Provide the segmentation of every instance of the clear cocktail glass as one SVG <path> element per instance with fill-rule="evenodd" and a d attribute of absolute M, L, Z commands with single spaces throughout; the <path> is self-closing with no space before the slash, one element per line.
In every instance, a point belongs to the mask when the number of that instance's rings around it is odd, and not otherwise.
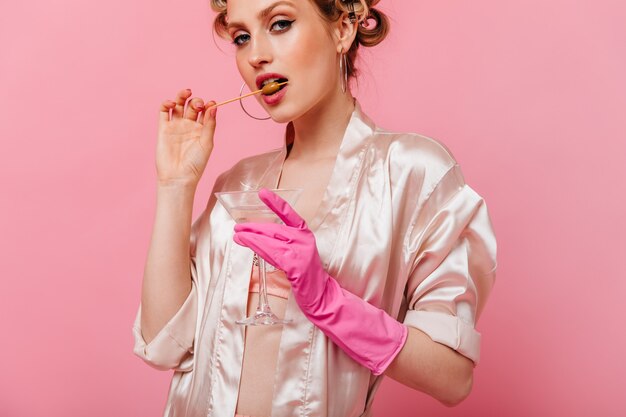
<path fill-rule="evenodd" d="M 214 194 L 236 223 L 252 222 L 267 223 L 283 223 L 281 219 L 258 197 L 258 190 L 248 190 L 244 191 L 218 192 Z M 248 325 L 270 325 L 290 323 L 292 320 L 281 319 L 272 312 L 267 298 L 266 275 L 266 267 L 265 260 L 257 254 L 258 260 L 258 270 L 261 286 L 261 292 L 257 309 L 254 315 L 236 321 L 237 324 Z M 294 206 L 300 195 L 303 189 L 269 189 L 286 201 L 289 205 Z"/>

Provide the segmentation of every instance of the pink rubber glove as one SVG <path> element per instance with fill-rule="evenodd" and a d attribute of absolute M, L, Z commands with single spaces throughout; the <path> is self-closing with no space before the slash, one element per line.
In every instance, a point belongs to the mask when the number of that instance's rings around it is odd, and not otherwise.
<path fill-rule="evenodd" d="M 294 296 L 305 316 L 356 361 L 369 369 L 376 375 L 382 374 L 402 348 L 407 338 L 408 328 L 385 312 L 339 286 L 338 282 L 324 270 L 317 250 L 315 237 L 304 221 L 285 200 L 263 187 L 259 192 L 260 199 L 281 218 L 284 224 L 266 223 L 241 223 L 235 225 L 234 241 L 255 251 L 269 263 L 279 269 L 283 270 L 291 283 Z"/>

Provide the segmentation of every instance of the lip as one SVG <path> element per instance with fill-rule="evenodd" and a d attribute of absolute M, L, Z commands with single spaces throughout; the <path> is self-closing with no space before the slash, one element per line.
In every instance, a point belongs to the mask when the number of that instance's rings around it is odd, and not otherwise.
<path fill-rule="evenodd" d="M 265 74 L 260 74 L 256 79 L 256 84 L 258 89 L 261 89 L 264 81 L 271 78 L 282 78 L 287 79 L 287 77 L 281 74 L 275 73 L 263 73 Z"/>
<path fill-rule="evenodd" d="M 288 89 L 289 85 L 287 84 L 280 90 L 272 95 L 268 96 L 261 94 L 262 98 L 266 104 L 270 105 L 274 105 L 279 103 L 281 101 L 285 94 L 287 89 Z"/>

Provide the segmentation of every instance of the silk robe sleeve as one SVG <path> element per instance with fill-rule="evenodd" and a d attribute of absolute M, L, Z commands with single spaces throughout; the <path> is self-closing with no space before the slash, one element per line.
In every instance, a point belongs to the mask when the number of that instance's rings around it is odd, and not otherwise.
<path fill-rule="evenodd" d="M 139 307 L 133 327 L 134 343 L 133 353 L 158 370 L 172 370 L 184 372 L 189 371 L 193 368 L 193 347 L 199 314 L 198 299 L 199 295 L 197 270 L 196 265 L 196 245 L 199 230 L 204 218 L 211 214 L 206 209 L 192 225 L 190 235 L 190 263 L 191 289 L 188 296 L 178 311 L 155 336 L 151 343 L 146 343 L 142 335 L 141 324 L 141 302 Z M 219 175 L 215 183 L 211 195 L 219 190 L 229 172 L 227 171 Z"/>
<path fill-rule="evenodd" d="M 454 163 L 432 189 L 425 199 L 407 235 L 408 250 L 415 255 L 407 284 L 408 309 L 403 323 L 425 332 L 432 340 L 444 344 L 472 360 L 475 366 L 479 363 L 481 335 L 474 327 L 495 281 L 496 259 L 496 241 L 486 204 L 482 197 L 466 184 L 458 164 Z"/>

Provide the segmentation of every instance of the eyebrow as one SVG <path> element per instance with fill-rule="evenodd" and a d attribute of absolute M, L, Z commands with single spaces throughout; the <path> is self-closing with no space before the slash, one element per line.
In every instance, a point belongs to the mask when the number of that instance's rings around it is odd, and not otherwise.
<path fill-rule="evenodd" d="M 271 12 L 274 8 L 280 5 L 288 5 L 294 7 L 292 2 L 285 0 L 280 0 L 267 7 L 259 12 L 258 15 L 259 20 L 265 19 Z M 230 22 L 226 25 L 226 29 L 228 30 L 233 27 L 244 27 L 245 25 L 239 22 Z"/>

